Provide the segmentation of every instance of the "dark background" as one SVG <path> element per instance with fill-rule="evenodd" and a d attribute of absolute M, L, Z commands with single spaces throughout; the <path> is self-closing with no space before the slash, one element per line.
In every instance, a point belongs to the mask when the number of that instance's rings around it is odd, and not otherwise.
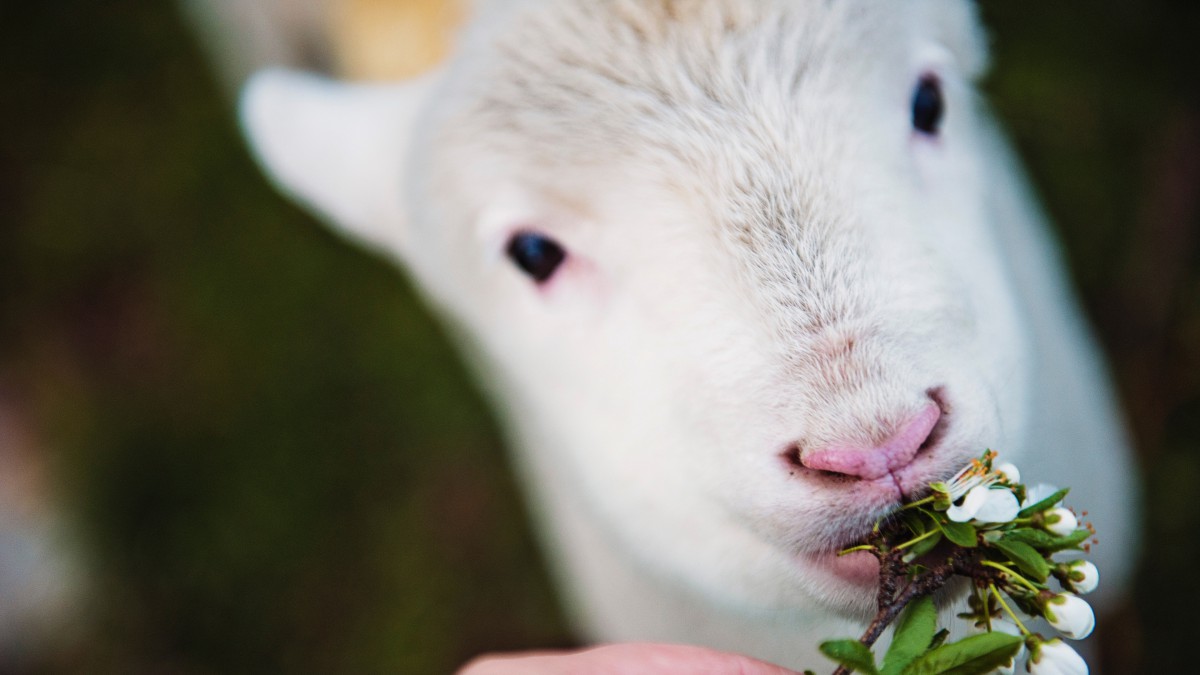
<path fill-rule="evenodd" d="M 21 461 L 38 467 L 34 501 L 55 503 L 73 529 L 92 591 L 77 620 L 53 634 L 44 656 L 27 655 L 0 670 L 58 673 L 445 672 L 481 650 L 570 644 L 523 517 L 491 416 L 407 283 L 381 262 L 344 243 L 270 190 L 243 150 L 228 106 L 172 2 L 62 0 L 0 4 L 0 400 L 34 441 Z M 1156 0 L 985 1 L 982 6 L 994 38 L 994 70 L 986 88 L 1009 128 L 1060 231 L 1078 285 L 1114 367 L 1135 434 L 1147 482 L 1146 554 L 1130 608 L 1101 622 L 1110 672 L 1192 672 L 1200 582 L 1200 249 L 1200 10 L 1195 2 Z"/>

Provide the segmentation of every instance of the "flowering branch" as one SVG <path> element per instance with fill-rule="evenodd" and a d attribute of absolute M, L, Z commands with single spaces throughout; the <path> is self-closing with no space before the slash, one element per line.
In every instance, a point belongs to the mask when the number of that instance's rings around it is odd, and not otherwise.
<path fill-rule="evenodd" d="M 859 640 L 832 640 L 821 644 L 821 651 L 839 664 L 834 675 L 846 675 L 855 671 L 871 675 L 930 675 L 952 672 L 962 675 L 993 672 L 1012 673 L 1021 654 L 1027 651 L 1027 669 L 1034 675 L 1088 675 L 1087 665 L 1077 653 L 1058 638 L 1048 639 L 1027 629 L 1017 613 L 1043 617 L 1067 639 L 1083 639 L 1093 631 L 1095 614 L 1080 596 L 1094 590 L 1099 580 L 1096 566 L 1084 560 L 1054 561 L 1055 554 L 1071 550 L 1086 550 L 1094 532 L 1090 525 L 1080 529 L 1075 513 L 1058 506 L 1068 491 L 1021 484 L 1019 471 L 1012 464 L 993 465 L 996 455 L 990 450 L 946 482 L 932 483 L 930 495 L 905 505 L 875 527 L 865 541 L 842 552 L 869 551 L 879 560 L 880 572 L 876 615 Z M 936 631 L 937 614 L 931 596 L 956 576 L 969 579 L 975 591 L 968 597 L 969 612 L 958 614 L 980 633 L 953 643 L 945 643 L 946 630 Z M 885 630 L 895 623 L 892 643 L 879 667 L 871 649 Z"/>

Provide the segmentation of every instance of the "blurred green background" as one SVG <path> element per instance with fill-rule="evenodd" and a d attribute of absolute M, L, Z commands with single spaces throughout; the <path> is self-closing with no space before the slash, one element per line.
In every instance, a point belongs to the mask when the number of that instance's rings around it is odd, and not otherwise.
<path fill-rule="evenodd" d="M 20 470 L 18 508 L 53 502 L 70 530 L 91 590 L 76 619 L 52 631 L 48 650 L 14 649 L 0 663 L 0 672 L 92 673 L 445 672 L 481 650 L 571 645 L 512 485 L 492 418 L 442 336 L 403 279 L 382 262 L 339 240 L 271 190 L 249 160 L 220 90 L 173 4 L 162 0 L 65 1 L 0 5 L 0 130 L 0 408 L 24 442 L 0 453 L 0 472 Z M 1195 2 L 1152 0 L 988 1 L 982 5 L 994 38 L 995 67 L 986 87 L 1021 151 L 1060 231 L 1077 281 L 1118 377 L 1148 478 L 1148 548 L 1132 607 L 1102 625 L 1108 672 L 1191 672 L 1200 574 L 1200 182 L 1200 9 Z"/>

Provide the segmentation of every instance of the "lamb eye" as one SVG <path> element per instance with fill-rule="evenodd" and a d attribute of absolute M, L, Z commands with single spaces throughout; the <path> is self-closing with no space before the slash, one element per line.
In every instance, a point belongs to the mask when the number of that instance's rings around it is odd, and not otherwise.
<path fill-rule="evenodd" d="M 944 101 L 939 81 L 935 77 L 927 76 L 920 80 L 914 93 L 912 103 L 912 127 L 925 135 L 937 136 L 944 114 Z"/>
<path fill-rule="evenodd" d="M 543 235 L 532 233 L 520 233 L 513 236 L 506 249 L 508 257 L 527 275 L 539 283 L 548 280 L 566 258 L 566 252 L 558 243 Z"/>

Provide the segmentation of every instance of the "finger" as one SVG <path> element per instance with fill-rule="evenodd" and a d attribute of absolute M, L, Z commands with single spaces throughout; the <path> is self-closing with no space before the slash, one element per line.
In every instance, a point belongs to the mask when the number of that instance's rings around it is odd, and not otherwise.
<path fill-rule="evenodd" d="M 795 675 L 792 671 L 744 656 L 694 646 L 644 643 L 625 643 L 602 646 L 575 652 L 533 652 L 511 655 L 495 655 L 481 658 L 467 665 L 458 675 L 668 675 L 674 673 L 693 675 Z"/>

